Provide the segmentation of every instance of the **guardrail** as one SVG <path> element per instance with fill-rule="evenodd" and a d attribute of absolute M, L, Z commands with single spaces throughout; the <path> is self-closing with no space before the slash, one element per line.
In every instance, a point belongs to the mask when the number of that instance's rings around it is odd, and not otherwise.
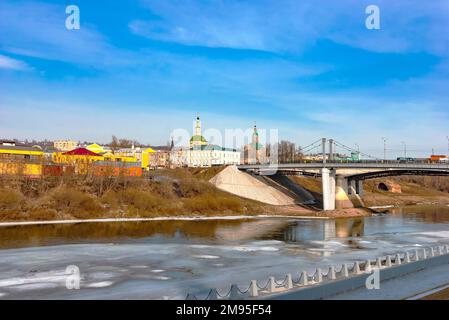
<path fill-rule="evenodd" d="M 444 263 L 449 263 L 449 245 L 440 246 L 440 245 L 389 255 L 385 255 L 374 260 L 360 261 L 356 261 L 352 263 L 344 263 L 338 268 L 330 265 L 324 273 L 321 268 L 317 268 L 312 275 L 305 271 L 300 272 L 298 278 L 294 278 L 291 274 L 287 274 L 282 280 L 276 280 L 275 277 L 270 277 L 261 285 L 259 281 L 255 280 L 251 280 L 250 285 L 242 290 L 237 284 L 232 284 L 226 293 L 222 293 L 216 288 L 210 289 L 207 295 L 202 300 L 231 300 L 254 299 L 269 299 L 286 297 L 291 296 L 297 299 L 312 298 L 317 299 L 325 297 L 324 288 L 340 282 L 338 287 L 334 286 L 331 290 L 327 290 L 326 295 L 336 294 L 362 286 L 365 282 L 366 275 L 372 274 L 374 270 L 384 271 L 391 271 L 382 278 L 387 279 L 404 274 L 419 270 L 426 266 L 422 263 L 427 263 L 437 257 L 445 257 Z M 189 293 L 186 297 L 187 300 L 199 300 L 197 296 Z M 352 281 L 345 285 L 341 285 L 341 281 Z"/>
<path fill-rule="evenodd" d="M 363 161 L 359 162 L 305 162 L 289 163 L 271 164 L 249 164 L 236 166 L 240 169 L 256 169 L 261 170 L 268 169 L 266 170 L 281 169 L 313 169 L 329 167 L 340 168 L 382 168 L 413 169 L 436 170 L 449 170 L 449 163 L 430 163 L 426 162 L 402 163 L 397 161 L 385 162 L 376 162 Z"/>

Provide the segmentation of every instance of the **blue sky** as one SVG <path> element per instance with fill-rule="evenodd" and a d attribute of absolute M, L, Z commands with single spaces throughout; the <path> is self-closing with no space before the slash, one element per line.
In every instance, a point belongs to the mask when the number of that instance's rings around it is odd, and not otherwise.
<path fill-rule="evenodd" d="M 332 137 L 350 146 L 357 144 L 367 153 L 382 154 L 382 136 L 387 137 L 392 156 L 401 155 L 402 141 L 407 143 L 410 155 L 428 155 L 433 148 L 440 153 L 447 153 L 449 113 L 449 2 L 442 0 L 427 1 L 423 0 L 369 1 L 357 0 L 321 1 L 313 0 L 243 1 L 165 1 L 147 0 L 113 1 L 74 0 L 69 1 L 17 1 L 1 0 L 0 6 L 0 138 L 63 138 L 107 142 L 112 134 L 154 144 L 165 144 L 174 128 L 190 129 L 193 118 L 199 111 L 205 128 L 249 128 L 255 120 L 261 128 L 278 128 L 280 137 L 305 145 L 321 137 Z M 381 30 L 365 29 L 365 8 L 372 3 L 380 7 Z M 65 29 L 65 6 L 75 4 L 80 8 L 81 30 Z"/>

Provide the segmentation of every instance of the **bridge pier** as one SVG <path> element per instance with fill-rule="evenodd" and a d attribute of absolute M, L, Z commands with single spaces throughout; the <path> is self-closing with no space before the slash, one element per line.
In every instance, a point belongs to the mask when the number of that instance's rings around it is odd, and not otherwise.
<path fill-rule="evenodd" d="M 350 208 L 359 207 L 363 207 L 363 201 L 361 197 L 363 196 L 363 180 L 350 180 L 346 177 L 336 175 L 336 169 L 321 168 L 323 197 L 323 210 L 330 210 Z"/>
<path fill-rule="evenodd" d="M 337 209 L 352 208 L 355 206 L 353 204 L 349 197 L 349 188 L 348 179 L 343 176 L 337 176 L 336 185 L 335 205 Z"/>
<path fill-rule="evenodd" d="M 335 202 L 336 180 L 336 170 L 332 169 L 324 168 L 321 169 L 322 181 L 323 204 L 323 210 L 335 210 Z"/>
<path fill-rule="evenodd" d="M 353 206 L 358 207 L 364 207 L 364 204 L 362 199 L 364 192 L 363 184 L 363 180 L 351 180 L 353 179 L 349 180 L 349 196 Z"/>
<path fill-rule="evenodd" d="M 357 193 L 361 198 L 364 195 L 363 180 L 357 180 Z"/>

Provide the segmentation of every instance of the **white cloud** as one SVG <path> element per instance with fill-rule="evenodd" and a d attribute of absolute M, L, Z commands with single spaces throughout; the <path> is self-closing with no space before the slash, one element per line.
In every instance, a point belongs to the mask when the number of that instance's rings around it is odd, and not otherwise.
<path fill-rule="evenodd" d="M 419 0 L 379 0 L 375 3 L 380 7 L 381 17 L 381 31 L 370 31 L 365 28 L 365 8 L 373 2 L 369 0 L 314 1 L 282 0 L 261 0 L 256 3 L 239 1 L 198 1 L 192 0 L 162 1 L 142 0 L 144 6 L 160 19 L 136 20 L 129 24 L 132 32 L 153 39 L 209 47 L 224 47 L 242 49 L 251 49 L 277 52 L 294 51 L 302 51 L 306 45 L 310 45 L 321 39 L 329 39 L 342 44 L 377 52 L 396 52 L 423 51 L 445 56 L 449 55 L 449 27 L 447 23 L 449 12 L 446 0 L 423 1 Z"/>
<path fill-rule="evenodd" d="M 18 60 L 12 58 L 7 56 L 3 55 L 0 54 L 0 68 L 7 69 L 22 71 L 26 71 L 30 70 L 30 68 L 25 62 Z"/>
<path fill-rule="evenodd" d="M 54 60 L 94 66 L 98 68 L 113 65 L 125 66 L 136 63 L 134 53 L 114 47 L 107 40 L 94 26 L 84 22 L 79 30 L 67 30 L 65 26 L 65 7 L 61 5 L 49 4 L 38 2 L 21 2 L 1 1 L 0 6 L 0 41 L 2 50 L 10 53 L 50 60 Z"/>

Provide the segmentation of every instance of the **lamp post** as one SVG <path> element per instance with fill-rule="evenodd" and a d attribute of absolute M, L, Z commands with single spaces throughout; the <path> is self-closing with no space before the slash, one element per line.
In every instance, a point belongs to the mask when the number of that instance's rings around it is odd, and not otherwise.
<path fill-rule="evenodd" d="M 403 144 L 404 148 L 404 158 L 407 158 L 407 149 L 406 142 L 402 141 L 401 143 Z"/>
<path fill-rule="evenodd" d="M 446 138 L 448 142 L 448 157 L 449 155 L 449 136 L 446 136 Z"/>
<path fill-rule="evenodd" d="M 384 137 L 380 138 L 382 139 L 384 147 L 384 160 L 386 160 L 386 155 L 387 151 L 386 147 L 386 143 L 388 139 Z"/>

